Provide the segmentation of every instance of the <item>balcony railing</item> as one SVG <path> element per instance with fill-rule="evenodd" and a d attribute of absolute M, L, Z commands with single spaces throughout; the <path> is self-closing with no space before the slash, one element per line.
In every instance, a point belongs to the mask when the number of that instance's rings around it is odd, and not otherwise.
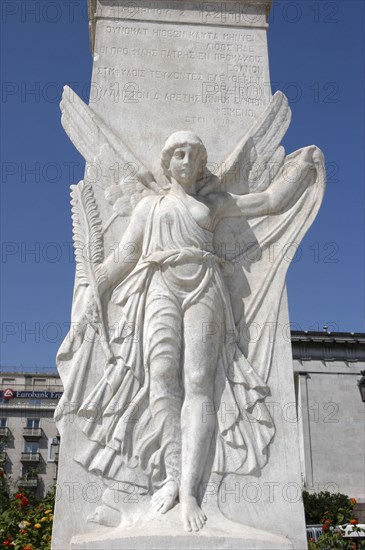
<path fill-rule="evenodd" d="M 30 479 L 19 479 L 18 484 L 18 486 L 26 488 L 36 488 L 38 484 L 38 479 L 36 478 L 32 478 Z"/>
<path fill-rule="evenodd" d="M 0 427 L 0 437 L 9 437 L 11 433 L 9 428 L 7 427 Z"/>
<path fill-rule="evenodd" d="M 56 452 L 54 454 L 54 462 L 58 462 L 59 458 L 59 454 L 60 453 Z"/>
<path fill-rule="evenodd" d="M 42 429 L 40 428 L 30 428 L 24 427 L 23 430 L 23 435 L 25 439 L 38 439 L 42 437 Z"/>
<path fill-rule="evenodd" d="M 21 461 L 23 462 L 27 462 L 36 463 L 40 461 L 40 453 L 38 452 L 22 452 L 21 455 Z"/>
<path fill-rule="evenodd" d="M 18 409 L 21 410 L 25 409 L 34 410 L 45 410 L 54 411 L 57 405 L 57 400 L 40 400 L 40 404 L 38 403 L 34 403 L 30 400 L 18 401 L 13 400 L 9 400 L 0 404 L 0 410 Z"/>

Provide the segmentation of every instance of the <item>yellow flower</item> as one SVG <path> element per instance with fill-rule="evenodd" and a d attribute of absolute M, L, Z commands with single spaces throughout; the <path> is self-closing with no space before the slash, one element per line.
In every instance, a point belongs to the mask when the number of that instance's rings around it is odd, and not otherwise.
<path fill-rule="evenodd" d="M 49 509 L 44 512 L 46 514 L 50 514 L 52 511 L 52 509 Z"/>
<path fill-rule="evenodd" d="M 47 517 L 42 517 L 40 520 L 41 523 L 47 521 Z"/>
<path fill-rule="evenodd" d="M 31 525 L 30 522 L 29 522 L 25 520 L 24 523 L 27 525 L 25 526 L 30 526 Z"/>
<path fill-rule="evenodd" d="M 53 520 L 53 516 L 51 513 L 48 517 L 51 522 Z"/>
<path fill-rule="evenodd" d="M 40 523 L 36 523 L 34 526 L 34 528 L 38 529 L 41 528 L 41 524 Z"/>

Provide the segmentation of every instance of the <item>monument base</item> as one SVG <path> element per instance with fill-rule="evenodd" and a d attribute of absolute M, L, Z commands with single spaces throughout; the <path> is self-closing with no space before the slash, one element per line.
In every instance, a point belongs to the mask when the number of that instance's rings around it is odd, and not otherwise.
<path fill-rule="evenodd" d="M 165 515 L 149 514 L 136 524 L 130 525 L 121 525 L 114 529 L 104 528 L 85 535 L 77 535 L 72 538 L 70 548 L 74 550 L 115 550 L 149 550 L 158 548 L 160 550 L 224 550 L 279 550 L 294 549 L 293 544 L 285 537 L 232 522 L 221 515 L 209 516 L 207 523 L 201 531 L 189 533 L 182 529 L 180 515 L 180 506 L 178 505 Z"/>

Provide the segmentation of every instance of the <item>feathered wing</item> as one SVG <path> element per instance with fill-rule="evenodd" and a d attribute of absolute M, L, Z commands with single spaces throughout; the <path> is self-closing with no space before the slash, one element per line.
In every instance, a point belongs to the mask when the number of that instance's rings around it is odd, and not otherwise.
<path fill-rule="evenodd" d="M 65 86 L 60 106 L 62 113 L 61 121 L 64 128 L 74 145 L 86 160 L 86 164 L 84 181 L 91 183 L 94 189 L 96 200 L 99 205 L 103 226 L 104 234 L 119 215 L 126 218 L 122 226 L 127 222 L 135 205 L 147 194 L 159 192 L 160 188 L 146 166 L 140 161 L 121 137 L 116 135 L 93 110 L 90 106 L 86 105 L 76 93 L 69 87 Z M 119 233 L 122 228 L 118 227 Z"/>
<path fill-rule="evenodd" d="M 262 217 L 247 221 L 235 218 L 227 219 L 220 223 L 215 234 L 216 247 L 223 252 L 228 259 L 234 262 L 234 276 L 226 279 L 231 298 L 236 325 L 240 333 L 240 346 L 259 375 L 267 382 L 274 349 L 273 331 L 277 330 L 277 324 L 282 296 L 284 291 L 286 271 L 290 263 L 290 258 L 316 216 L 323 197 L 325 186 L 325 172 L 323 155 L 319 149 L 311 146 L 313 169 L 308 172 L 304 170 L 301 179 L 304 191 L 298 200 L 282 214 Z M 307 151 L 303 149 L 286 156 L 280 143 L 290 123 L 291 114 L 287 99 L 281 92 L 276 92 L 268 106 L 221 167 L 222 189 L 237 194 L 255 193 L 264 191 L 280 175 L 294 167 L 301 171 Z"/>
<path fill-rule="evenodd" d="M 282 166 L 285 156 L 285 150 L 280 144 L 290 124 L 291 112 L 286 96 L 280 92 L 276 92 L 267 107 L 237 145 L 234 150 L 218 169 L 216 174 L 221 180 L 221 189 L 237 194 L 244 194 L 250 192 L 259 192 L 265 190 L 277 174 Z"/>
<path fill-rule="evenodd" d="M 71 329 L 58 352 L 57 361 L 61 376 L 65 386 L 65 401 L 81 402 L 91 378 L 87 374 L 92 361 L 96 380 L 102 376 L 104 367 L 114 361 L 114 356 L 110 336 L 113 332 L 113 326 L 121 311 L 110 311 L 109 301 L 100 296 L 99 289 L 105 275 L 103 261 L 114 252 L 116 244 L 120 242 L 134 208 L 145 194 L 157 193 L 160 189 L 155 181 L 153 176 L 135 155 L 121 137 L 116 135 L 93 110 L 80 99 L 76 93 L 66 86 L 61 100 L 62 124 L 74 145 L 86 160 L 84 180 L 71 187 L 71 195 L 73 230 L 76 265 L 76 273 L 72 313 Z"/>
<path fill-rule="evenodd" d="M 136 157 L 122 139 L 113 132 L 92 109 L 90 106 L 86 105 L 76 93 L 69 87 L 65 85 L 60 106 L 62 114 L 61 119 L 62 124 L 66 132 L 75 146 L 87 162 L 94 162 L 100 153 L 100 149 L 103 144 L 108 144 L 114 153 L 114 160 L 129 162 L 133 162 L 141 166 L 143 165 Z"/>

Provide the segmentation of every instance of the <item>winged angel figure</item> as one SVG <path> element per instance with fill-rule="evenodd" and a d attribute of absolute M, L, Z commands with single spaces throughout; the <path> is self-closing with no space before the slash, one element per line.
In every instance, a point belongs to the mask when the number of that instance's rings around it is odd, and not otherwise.
<path fill-rule="evenodd" d="M 66 414 L 65 404 L 73 403 L 85 442 L 73 458 L 108 484 L 118 482 L 126 492 L 137 493 L 163 514 L 180 502 L 183 525 L 188 532 L 202 529 L 207 518 L 200 506 L 202 481 L 208 472 L 224 476 L 231 473 L 246 475 L 258 473 L 265 465 L 276 427 L 264 402 L 270 391 L 267 384 L 275 339 L 263 327 L 276 324 L 289 261 L 281 252 L 287 243 L 299 242 L 315 217 L 324 193 L 325 178 L 323 154 L 313 145 L 286 156 L 280 143 L 291 121 L 287 98 L 279 91 L 226 161 L 213 173 L 207 169 L 207 152 L 202 140 L 190 131 L 179 131 L 168 137 L 161 154 L 161 172 L 154 174 L 71 89 L 66 88 L 61 105 L 63 126 L 86 162 L 85 179 L 71 189 L 77 267 L 71 331 L 59 350 L 57 361 L 65 390 L 56 415 L 59 419 Z M 121 511 L 106 498 L 93 519 L 109 525 L 118 525 Z M 136 166 L 135 174 L 114 182 L 115 165 Z M 255 339 L 249 332 L 255 325 Z M 90 410 L 96 413 L 91 423 Z M 231 414 L 221 414 L 222 407 Z"/>

